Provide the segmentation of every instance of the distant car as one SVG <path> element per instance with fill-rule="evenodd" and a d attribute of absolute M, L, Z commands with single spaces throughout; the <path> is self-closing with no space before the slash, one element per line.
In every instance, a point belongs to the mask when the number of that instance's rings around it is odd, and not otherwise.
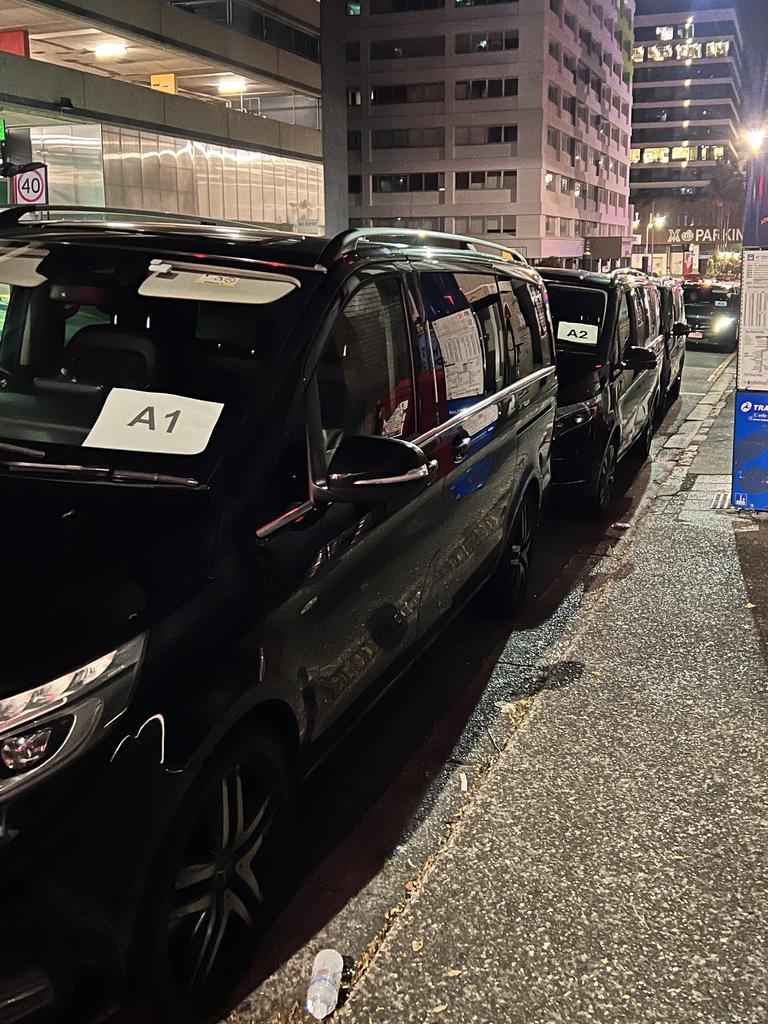
<path fill-rule="evenodd" d="M 608 275 L 565 270 L 541 269 L 547 288 L 555 332 L 559 385 L 552 458 L 554 484 L 579 486 L 593 512 L 601 516 L 607 511 L 613 494 L 617 463 L 636 443 L 647 453 L 653 436 L 656 408 L 661 399 L 661 376 L 664 353 L 660 290 L 647 275 L 625 270 Z"/>
<path fill-rule="evenodd" d="M 738 289 L 733 286 L 701 283 L 685 283 L 684 288 L 685 311 L 690 330 L 688 337 L 688 346 L 710 347 L 726 351 L 735 350 L 738 335 L 740 312 L 740 299 Z"/>
<path fill-rule="evenodd" d="M 661 376 L 661 394 L 664 399 L 674 400 L 679 396 L 686 354 L 686 339 L 691 329 L 687 323 L 684 302 L 684 288 L 678 279 L 667 277 L 657 281 L 661 298 L 662 326 L 664 337 L 664 355 Z"/>

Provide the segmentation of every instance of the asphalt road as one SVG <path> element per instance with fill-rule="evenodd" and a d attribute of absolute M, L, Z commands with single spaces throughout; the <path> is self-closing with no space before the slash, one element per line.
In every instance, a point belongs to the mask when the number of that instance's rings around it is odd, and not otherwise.
<path fill-rule="evenodd" d="M 652 464 L 629 457 L 621 467 L 615 501 L 604 522 L 592 521 L 566 500 L 553 500 L 541 525 L 528 610 L 514 626 L 491 619 L 479 607 L 472 604 L 373 710 L 304 787 L 299 811 L 302 822 L 301 884 L 264 946 L 264 952 L 240 991 L 242 998 L 264 981 L 263 987 L 237 1012 L 237 1022 L 283 1021 L 292 1002 L 301 998 L 312 953 L 327 943 L 357 961 L 385 923 L 388 911 L 400 901 L 412 878 L 429 858 L 477 778 L 498 752 L 495 736 L 506 730 L 503 698 L 509 696 L 509 678 L 522 694 L 536 691 L 531 674 L 538 650 L 558 637 L 578 612 L 578 595 L 590 566 L 617 539 L 616 525 L 634 518 L 654 472 Z M 656 452 L 698 402 L 726 358 L 722 353 L 689 351 L 681 394 L 657 432 Z M 502 695 L 487 684 L 499 661 L 506 663 L 507 689 Z"/>

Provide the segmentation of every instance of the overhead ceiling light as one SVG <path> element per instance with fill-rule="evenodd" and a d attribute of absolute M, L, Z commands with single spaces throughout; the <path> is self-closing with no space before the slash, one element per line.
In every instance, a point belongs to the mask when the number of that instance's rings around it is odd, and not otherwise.
<path fill-rule="evenodd" d="M 110 59 L 125 56 L 128 48 L 125 44 L 114 42 L 108 42 L 98 45 L 93 51 L 95 56 L 100 59 Z"/>
<path fill-rule="evenodd" d="M 238 77 L 232 77 L 219 82 L 217 87 L 220 94 L 238 94 L 244 92 L 247 84 L 244 78 Z"/>

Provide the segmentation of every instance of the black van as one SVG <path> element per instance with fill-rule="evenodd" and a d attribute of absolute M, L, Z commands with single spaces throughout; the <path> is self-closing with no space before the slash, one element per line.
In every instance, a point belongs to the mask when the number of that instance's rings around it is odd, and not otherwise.
<path fill-rule="evenodd" d="M 664 349 L 661 379 L 661 393 L 664 399 L 674 401 L 679 396 L 685 363 L 686 339 L 691 330 L 686 319 L 683 284 L 673 277 L 666 277 L 656 281 L 660 294 L 662 327 L 664 338 Z M 662 410 L 666 402 L 659 406 Z"/>
<path fill-rule="evenodd" d="M 74 990 L 81 1018 L 88 998 L 126 986 L 138 1004 L 137 1020 L 194 1019 L 219 1003 L 265 925 L 288 842 L 291 799 L 297 783 L 345 728 L 413 659 L 482 584 L 511 614 L 523 601 L 536 523 L 548 485 L 556 390 L 552 328 L 541 277 L 513 252 L 463 237 L 380 230 L 346 232 L 332 240 L 280 234 L 253 227 L 106 215 L 98 222 L 51 210 L 45 222 L 12 209 L 0 215 L 0 289 L 5 313 L 0 345 L 0 479 L 4 548 L 3 670 L 0 693 L 0 871 L 5 943 L 12 937 L 13 955 L 0 959 L 0 1010 L 16 1020 L 52 999 L 66 1018 L 66 994 Z"/>
<path fill-rule="evenodd" d="M 729 352 L 736 348 L 740 321 L 740 293 L 737 287 L 727 284 L 720 284 L 704 281 L 696 283 L 685 283 L 684 288 L 684 297 L 687 320 L 690 327 L 687 344 L 692 347 L 700 346 Z"/>
<path fill-rule="evenodd" d="M 657 405 L 660 400 L 664 346 L 659 290 L 647 275 L 621 269 L 608 275 L 578 271 L 541 269 L 548 291 L 550 309 L 555 331 L 559 386 L 552 461 L 554 483 L 580 486 L 590 507 L 600 516 L 608 509 L 614 486 L 617 463 L 636 442 L 649 453 Z"/>

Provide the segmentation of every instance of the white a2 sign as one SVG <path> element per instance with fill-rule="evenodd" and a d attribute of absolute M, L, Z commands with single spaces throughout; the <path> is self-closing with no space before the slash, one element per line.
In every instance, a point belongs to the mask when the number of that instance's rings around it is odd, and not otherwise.
<path fill-rule="evenodd" d="M 94 425 L 83 443 L 83 447 L 90 447 L 163 454 L 190 455 L 200 454 L 206 447 L 224 406 L 220 403 L 210 402 L 177 395 L 112 388 Z"/>
<path fill-rule="evenodd" d="M 562 321 L 558 322 L 557 339 L 570 342 L 593 345 L 597 344 L 599 332 L 599 328 L 592 324 Z"/>

